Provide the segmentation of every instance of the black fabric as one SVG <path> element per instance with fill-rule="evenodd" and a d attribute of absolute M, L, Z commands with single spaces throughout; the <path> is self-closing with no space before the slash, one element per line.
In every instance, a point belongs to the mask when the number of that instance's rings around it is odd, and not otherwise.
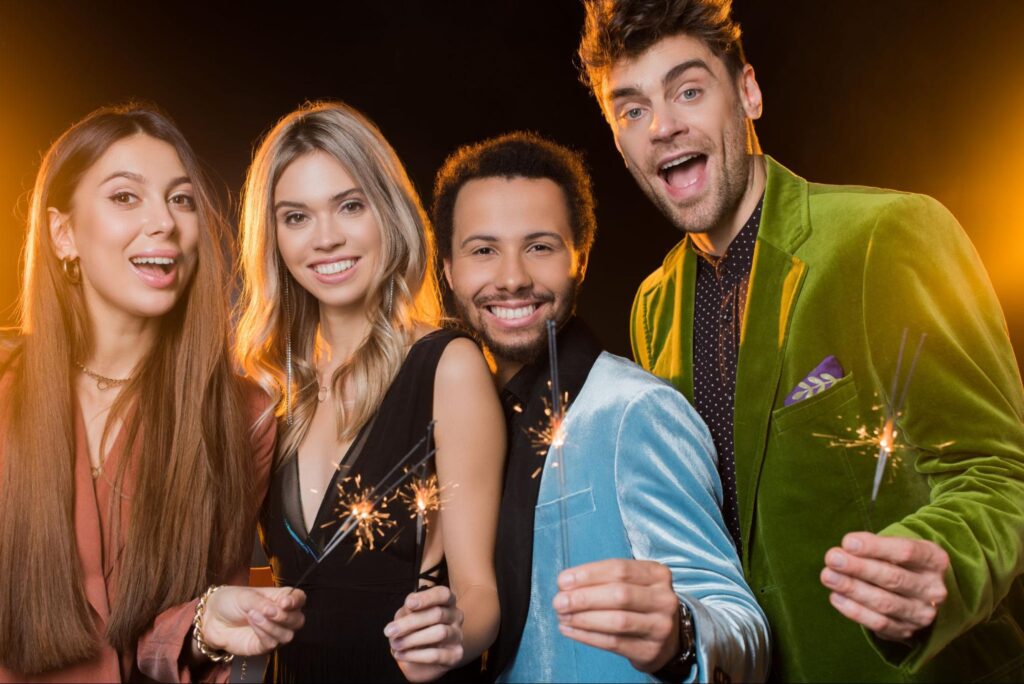
<path fill-rule="evenodd" d="M 269 679 L 282 682 L 376 681 L 405 681 L 392 656 L 383 629 L 406 598 L 417 586 L 419 573 L 415 565 L 415 522 L 398 503 L 392 503 L 391 518 L 397 522 L 375 548 L 355 554 L 355 535 L 348 536 L 300 586 L 307 594 L 304 627 L 296 633 L 294 641 L 278 649 L 270 666 Z M 376 484 L 422 438 L 433 415 L 434 378 L 438 361 L 449 342 L 462 334 L 447 330 L 430 333 L 413 345 L 374 418 L 358 434 L 331 483 L 308 535 L 302 523 L 296 462 L 293 457 L 274 473 L 260 523 L 260 534 L 278 585 L 291 586 L 309 567 L 337 529 L 338 482 L 358 474 L 364 487 Z M 442 563 L 440 580 L 447 582 L 446 569 Z"/>
<path fill-rule="evenodd" d="M 737 501 L 733 433 L 735 391 L 740 332 L 763 201 L 763 196 L 744 226 L 721 257 L 707 254 L 694 247 L 692 239 L 688 242 L 699 257 L 695 293 L 693 339 L 694 407 L 708 426 L 718 455 L 718 470 L 723 486 L 723 516 L 738 550 L 741 543 Z"/>
<path fill-rule="evenodd" d="M 487 670 L 489 678 L 497 677 L 509 663 L 519 645 L 530 602 L 534 516 L 540 485 L 540 470 L 544 463 L 544 451 L 538 448 L 529 429 L 542 429 L 549 420 L 544 411 L 550 402 L 550 368 L 546 353 L 542 358 L 525 366 L 508 382 L 500 395 L 505 409 L 508 434 L 508 454 L 504 487 L 500 512 L 495 562 L 501 611 L 501 623 L 497 640 L 488 655 Z M 581 390 L 594 363 L 602 351 L 599 341 L 579 318 L 571 318 L 558 334 L 557 348 L 560 389 L 569 396 L 569 406 Z"/>

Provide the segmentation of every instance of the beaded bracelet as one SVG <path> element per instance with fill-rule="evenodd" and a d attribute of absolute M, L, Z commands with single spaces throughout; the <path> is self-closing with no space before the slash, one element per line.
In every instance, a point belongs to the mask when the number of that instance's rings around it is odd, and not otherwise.
<path fill-rule="evenodd" d="M 221 650 L 215 650 L 209 647 L 204 640 L 203 631 L 203 620 L 205 616 L 205 610 L 208 601 L 215 591 L 222 587 L 220 585 L 211 585 L 204 593 L 197 603 L 193 623 L 193 637 L 200 652 L 212 661 L 216 663 L 230 663 L 233 659 L 235 655 Z"/>

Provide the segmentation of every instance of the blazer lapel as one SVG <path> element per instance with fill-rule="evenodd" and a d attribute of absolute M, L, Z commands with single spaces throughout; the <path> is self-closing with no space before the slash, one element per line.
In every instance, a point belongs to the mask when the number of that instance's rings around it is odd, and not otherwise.
<path fill-rule="evenodd" d="M 87 600 L 105 625 L 109 617 L 109 604 L 103 566 L 103 537 L 97 499 L 95 494 L 85 430 L 84 419 L 78 404 L 74 401 L 75 427 L 75 519 L 76 540 L 79 558 L 82 565 L 83 582 Z"/>
<path fill-rule="evenodd" d="M 669 381 L 680 390 L 692 405 L 694 401 L 693 358 L 693 328 L 694 304 L 697 264 L 697 258 L 692 249 L 683 246 L 681 254 L 676 257 L 682 259 L 677 278 L 665 294 L 666 301 L 657 303 L 658 309 L 672 311 L 673 320 L 689 322 L 687 325 L 674 325 L 669 328 L 664 343 L 657 345 L 661 351 L 652 366 L 648 366 L 654 374 Z"/>
<path fill-rule="evenodd" d="M 792 254 L 810 233 L 806 183 L 767 157 L 768 177 L 761 223 L 759 228 L 742 327 L 737 372 L 734 417 L 734 446 L 739 514 L 743 539 L 742 551 L 744 567 L 748 566 L 756 495 L 765 453 L 770 419 L 781 373 L 791 317 L 806 271 L 806 264 Z"/>

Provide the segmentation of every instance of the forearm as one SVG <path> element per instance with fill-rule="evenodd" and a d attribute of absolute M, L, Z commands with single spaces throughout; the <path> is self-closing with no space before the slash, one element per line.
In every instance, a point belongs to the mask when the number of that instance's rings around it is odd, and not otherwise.
<path fill-rule="evenodd" d="M 464 614 L 463 631 L 463 657 L 458 666 L 462 666 L 476 659 L 493 644 L 498 632 L 500 613 L 500 606 L 495 586 L 479 585 L 471 585 L 457 595 L 457 605 Z"/>

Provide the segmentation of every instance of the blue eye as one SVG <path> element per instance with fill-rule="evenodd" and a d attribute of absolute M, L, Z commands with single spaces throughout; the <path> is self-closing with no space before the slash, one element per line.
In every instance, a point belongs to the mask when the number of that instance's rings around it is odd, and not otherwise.
<path fill-rule="evenodd" d="M 623 111 L 622 118 L 632 121 L 641 118 L 643 114 L 643 109 L 639 107 L 633 107 Z"/>
<path fill-rule="evenodd" d="M 682 91 L 682 95 L 683 99 L 688 100 L 692 100 L 698 97 L 701 93 L 700 89 L 694 88 L 687 88 Z"/>

